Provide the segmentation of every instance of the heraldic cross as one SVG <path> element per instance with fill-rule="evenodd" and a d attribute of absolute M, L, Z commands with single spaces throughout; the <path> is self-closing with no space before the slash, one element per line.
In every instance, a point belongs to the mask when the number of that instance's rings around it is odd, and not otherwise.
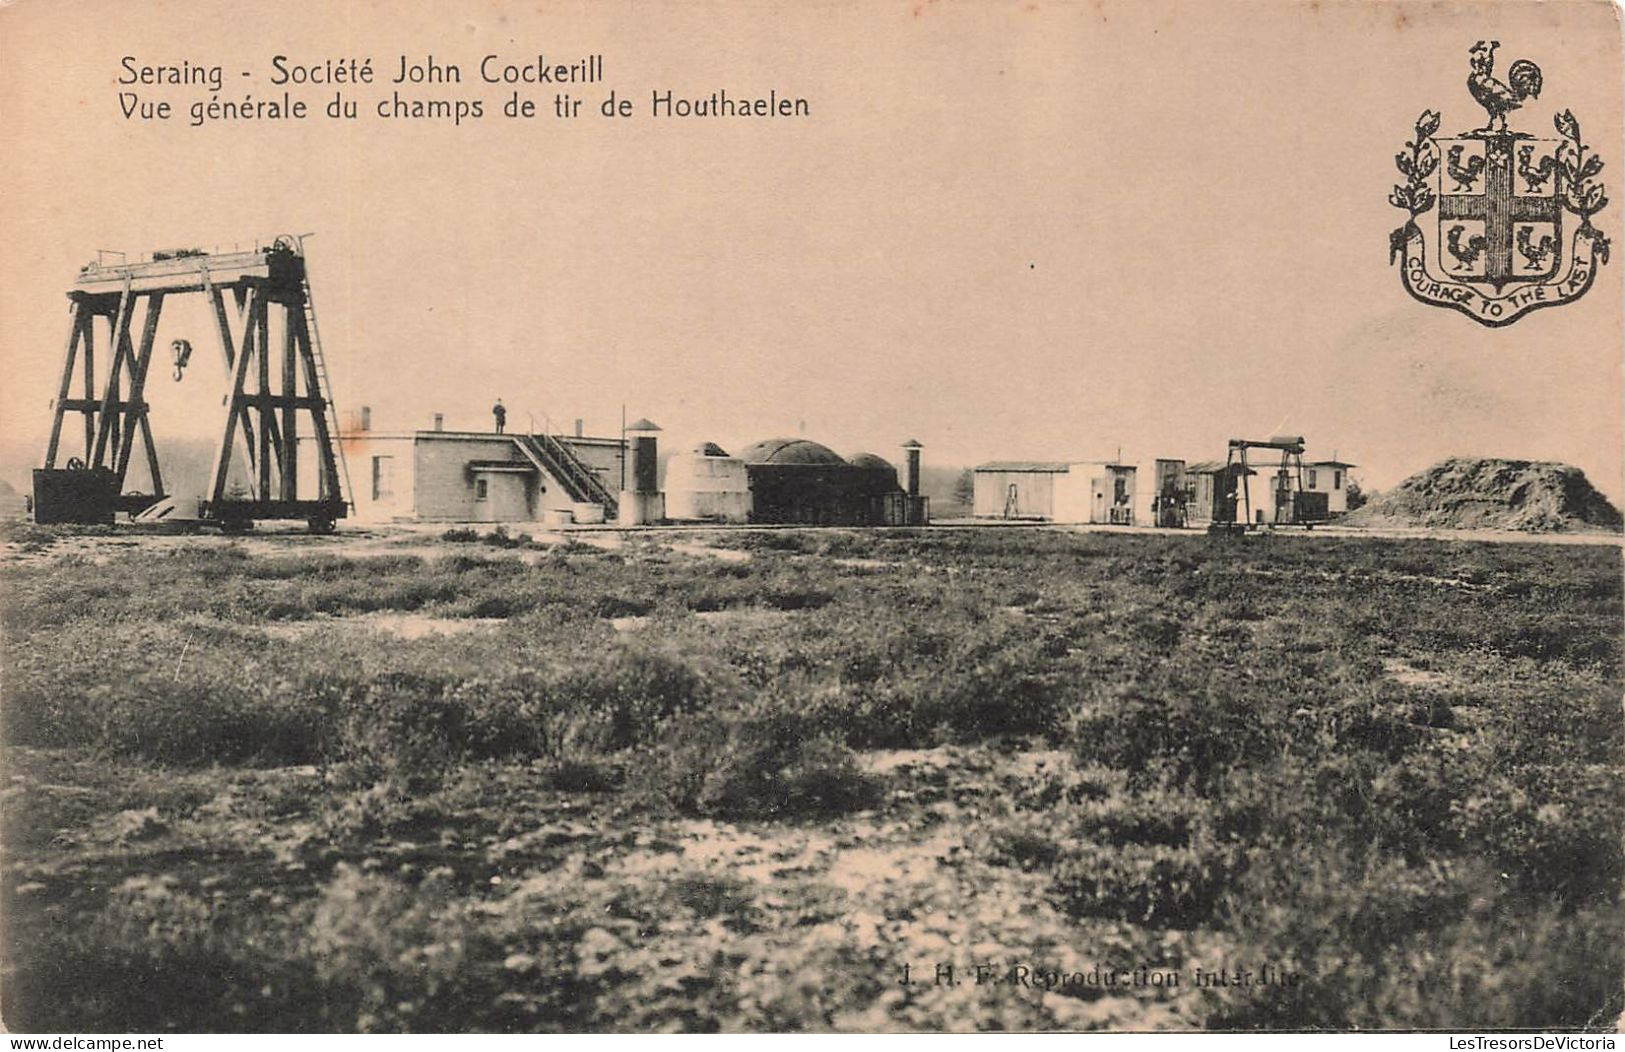
<path fill-rule="evenodd" d="M 1514 275 L 1512 265 L 1515 225 L 1521 222 L 1545 222 L 1557 224 L 1561 221 L 1562 208 L 1559 196 L 1537 196 L 1516 194 L 1514 183 L 1513 147 L 1515 140 L 1528 137 L 1512 133 L 1481 133 L 1467 136 L 1484 139 L 1486 144 L 1485 183 L 1483 193 L 1440 193 L 1440 220 L 1462 219 L 1483 221 L 1487 243 L 1485 280 L 1499 288 L 1516 276 L 1529 277 L 1533 275 Z M 1556 179 L 1563 178 L 1560 172 L 1554 174 Z"/>

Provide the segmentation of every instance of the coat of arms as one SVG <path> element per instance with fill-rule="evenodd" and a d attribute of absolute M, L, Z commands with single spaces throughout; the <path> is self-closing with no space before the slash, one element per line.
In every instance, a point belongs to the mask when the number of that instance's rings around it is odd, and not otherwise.
<path fill-rule="evenodd" d="M 1410 295 L 1427 304 L 1453 308 L 1488 326 L 1505 326 L 1530 311 L 1573 301 L 1590 289 L 1597 267 L 1608 262 L 1609 241 L 1590 219 L 1608 203 L 1598 177 L 1604 162 L 1582 142 L 1579 121 L 1567 109 L 1554 117 L 1555 139 L 1508 129 L 1507 114 L 1539 96 L 1542 86 L 1541 68 L 1527 59 L 1511 63 L 1504 82 L 1493 75 L 1497 41 L 1479 41 L 1471 50 L 1468 90 L 1490 116 L 1486 126 L 1452 136 L 1439 136 L 1441 114 L 1426 109 L 1415 123 L 1415 136 L 1395 158 L 1405 182 L 1395 186 L 1388 200 L 1409 213 L 1408 222 L 1392 232 L 1390 262 L 1401 261 L 1402 281 Z M 1437 222 L 1423 220 L 1432 211 Z"/>

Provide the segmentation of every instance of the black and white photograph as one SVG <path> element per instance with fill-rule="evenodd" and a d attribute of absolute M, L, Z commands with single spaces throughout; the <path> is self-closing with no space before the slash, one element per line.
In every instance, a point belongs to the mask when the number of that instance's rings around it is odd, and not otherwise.
<path fill-rule="evenodd" d="M 1003 0 L 347 1 L 11 0 L 0 17 L 0 1023 L 12 1048 L 161 1050 L 194 1035 L 977 1033 L 1568 1035 L 1561 1047 L 1611 1049 L 1625 1014 L 1625 260 L 1610 260 L 1625 158 L 1621 9 L 1602 0 Z"/>

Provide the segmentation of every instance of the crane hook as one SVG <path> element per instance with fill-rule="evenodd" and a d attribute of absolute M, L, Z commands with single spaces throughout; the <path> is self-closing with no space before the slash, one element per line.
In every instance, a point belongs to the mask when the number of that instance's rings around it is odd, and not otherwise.
<path fill-rule="evenodd" d="M 176 339 L 171 342 L 171 350 L 174 362 L 173 373 L 173 378 L 177 383 L 183 379 L 183 372 L 189 360 L 192 350 L 190 343 L 185 339 Z"/>

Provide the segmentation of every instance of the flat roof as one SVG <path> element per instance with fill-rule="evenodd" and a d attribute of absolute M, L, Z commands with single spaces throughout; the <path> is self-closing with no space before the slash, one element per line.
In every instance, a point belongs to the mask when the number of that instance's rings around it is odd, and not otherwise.
<path fill-rule="evenodd" d="M 1075 460 L 1066 462 L 1044 461 L 992 461 L 977 466 L 972 470 L 980 472 L 1021 472 L 1044 473 L 1065 473 L 1077 466 L 1091 466 L 1133 471 L 1137 465 L 1111 461 L 1091 460 Z"/>
<path fill-rule="evenodd" d="M 995 461 L 978 465 L 972 470 L 982 472 L 1038 472 L 1063 473 L 1069 470 L 1071 464 L 1064 462 L 1017 461 Z"/>
<path fill-rule="evenodd" d="M 368 429 L 349 429 L 339 431 L 340 440 L 371 439 L 405 440 L 410 439 L 445 440 L 486 440 L 507 443 L 521 437 L 527 437 L 525 432 L 454 431 L 446 430 L 385 431 Z M 607 445 L 618 447 L 622 444 L 620 439 L 594 436 L 552 435 L 555 440 L 568 444 Z"/>

